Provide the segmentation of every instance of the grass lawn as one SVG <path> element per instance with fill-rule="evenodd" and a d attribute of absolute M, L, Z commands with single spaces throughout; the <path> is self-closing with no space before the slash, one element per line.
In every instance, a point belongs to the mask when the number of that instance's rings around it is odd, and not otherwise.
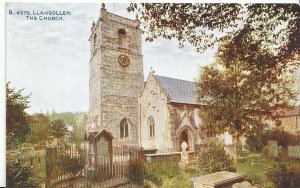
<path fill-rule="evenodd" d="M 236 165 L 236 168 L 237 172 L 242 174 L 246 176 L 246 180 L 247 180 L 253 184 L 255 184 L 259 185 L 259 187 L 269 188 L 274 187 L 272 183 L 267 180 L 266 173 L 268 170 L 270 168 L 277 162 L 271 159 L 267 159 L 261 156 L 261 154 L 249 154 L 246 158 L 245 156 L 245 161 L 238 161 Z"/>
<path fill-rule="evenodd" d="M 274 165 L 278 163 L 278 159 L 273 159 L 265 157 L 264 158 L 261 154 L 257 154 L 253 153 L 246 156 L 244 160 L 239 160 L 236 164 L 236 168 L 237 172 L 242 174 L 246 176 L 246 180 L 247 180 L 253 184 L 255 184 L 259 187 L 267 188 L 271 188 L 275 186 L 267 179 L 266 174 L 273 166 Z M 289 162 L 293 162 L 292 165 L 295 169 L 300 169 L 300 161 L 295 161 L 291 159 L 289 161 L 286 157 L 286 159 L 279 158 L 283 163 L 288 164 Z"/>
<path fill-rule="evenodd" d="M 191 188 L 194 186 L 193 185 L 188 174 L 183 171 L 179 169 L 178 163 L 173 161 L 163 161 L 159 162 L 155 162 L 151 164 L 145 163 L 145 170 L 146 172 L 145 179 L 147 182 L 145 186 L 146 187 L 155 187 L 170 188 L 168 187 L 177 188 Z"/>

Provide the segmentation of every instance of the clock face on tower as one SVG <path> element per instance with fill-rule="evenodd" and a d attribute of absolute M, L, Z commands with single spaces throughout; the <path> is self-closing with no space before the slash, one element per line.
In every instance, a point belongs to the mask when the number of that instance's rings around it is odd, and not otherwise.
<path fill-rule="evenodd" d="M 130 62 L 130 61 L 128 57 L 128 56 L 121 54 L 123 55 L 119 55 L 118 60 L 119 64 L 124 67 L 125 67 L 129 66 Z"/>

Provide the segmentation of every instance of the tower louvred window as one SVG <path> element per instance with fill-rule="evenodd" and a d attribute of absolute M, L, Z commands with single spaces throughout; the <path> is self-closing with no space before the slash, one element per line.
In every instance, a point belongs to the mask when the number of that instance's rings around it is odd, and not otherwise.
<path fill-rule="evenodd" d="M 121 35 L 126 35 L 126 30 L 122 28 L 118 30 L 118 34 Z"/>

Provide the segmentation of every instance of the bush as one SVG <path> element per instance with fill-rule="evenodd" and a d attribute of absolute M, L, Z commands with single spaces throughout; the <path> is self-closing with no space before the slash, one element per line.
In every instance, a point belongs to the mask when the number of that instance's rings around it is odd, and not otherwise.
<path fill-rule="evenodd" d="M 207 174 L 216 172 L 221 171 L 235 171 L 235 167 L 234 166 L 233 161 L 224 149 L 224 145 L 220 143 L 215 141 L 210 141 L 205 148 L 200 149 L 198 156 L 197 164 L 198 168 L 200 174 Z"/>
<path fill-rule="evenodd" d="M 272 183 L 273 181 L 274 186 L 278 188 L 299 188 L 300 186 L 300 174 L 299 169 L 293 169 L 293 165 L 294 166 L 292 163 L 289 165 L 282 163 L 277 163 L 279 164 L 275 164 L 267 173 L 267 177 Z"/>
<path fill-rule="evenodd" d="M 82 155 L 77 157 L 66 156 L 63 161 L 62 166 L 65 171 L 66 172 L 75 176 L 84 168 L 85 164 L 85 157 L 86 156 Z"/>
<path fill-rule="evenodd" d="M 145 171 L 144 162 L 141 160 L 129 160 L 129 178 L 132 182 L 140 184 L 142 184 L 144 180 L 145 176 Z"/>
<path fill-rule="evenodd" d="M 181 172 L 180 171 L 180 170 L 177 163 L 175 162 L 155 162 L 151 164 L 145 164 L 145 179 L 154 183 L 159 186 L 162 186 L 164 180 L 172 178 Z"/>
<path fill-rule="evenodd" d="M 7 161 L 6 172 L 6 181 L 7 187 L 38 187 L 40 179 L 35 177 L 33 177 L 33 167 L 31 167 L 29 163 L 25 162 L 23 157 L 21 152 L 17 157 L 16 160 Z"/>

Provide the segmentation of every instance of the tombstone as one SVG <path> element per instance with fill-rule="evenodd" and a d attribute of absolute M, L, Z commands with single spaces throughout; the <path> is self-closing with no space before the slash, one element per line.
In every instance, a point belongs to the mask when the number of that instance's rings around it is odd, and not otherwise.
<path fill-rule="evenodd" d="M 296 145 L 298 146 L 288 146 L 288 156 L 289 158 L 293 158 L 300 159 L 300 145 Z"/>
<path fill-rule="evenodd" d="M 96 162 L 95 160 L 96 165 L 96 169 L 101 170 L 105 169 L 108 165 L 109 166 L 111 167 L 113 159 L 112 152 L 112 135 L 108 132 L 105 130 L 103 130 L 95 136 L 95 150 Z"/>
<path fill-rule="evenodd" d="M 179 163 L 178 162 L 179 167 L 183 170 L 185 170 L 186 166 L 188 163 L 188 154 L 186 150 L 187 150 L 188 146 L 188 145 L 184 140 L 181 145 L 182 150 L 181 153 L 181 159 Z"/>
<path fill-rule="evenodd" d="M 268 141 L 267 143 L 268 157 L 278 157 L 278 150 L 277 141 Z"/>

